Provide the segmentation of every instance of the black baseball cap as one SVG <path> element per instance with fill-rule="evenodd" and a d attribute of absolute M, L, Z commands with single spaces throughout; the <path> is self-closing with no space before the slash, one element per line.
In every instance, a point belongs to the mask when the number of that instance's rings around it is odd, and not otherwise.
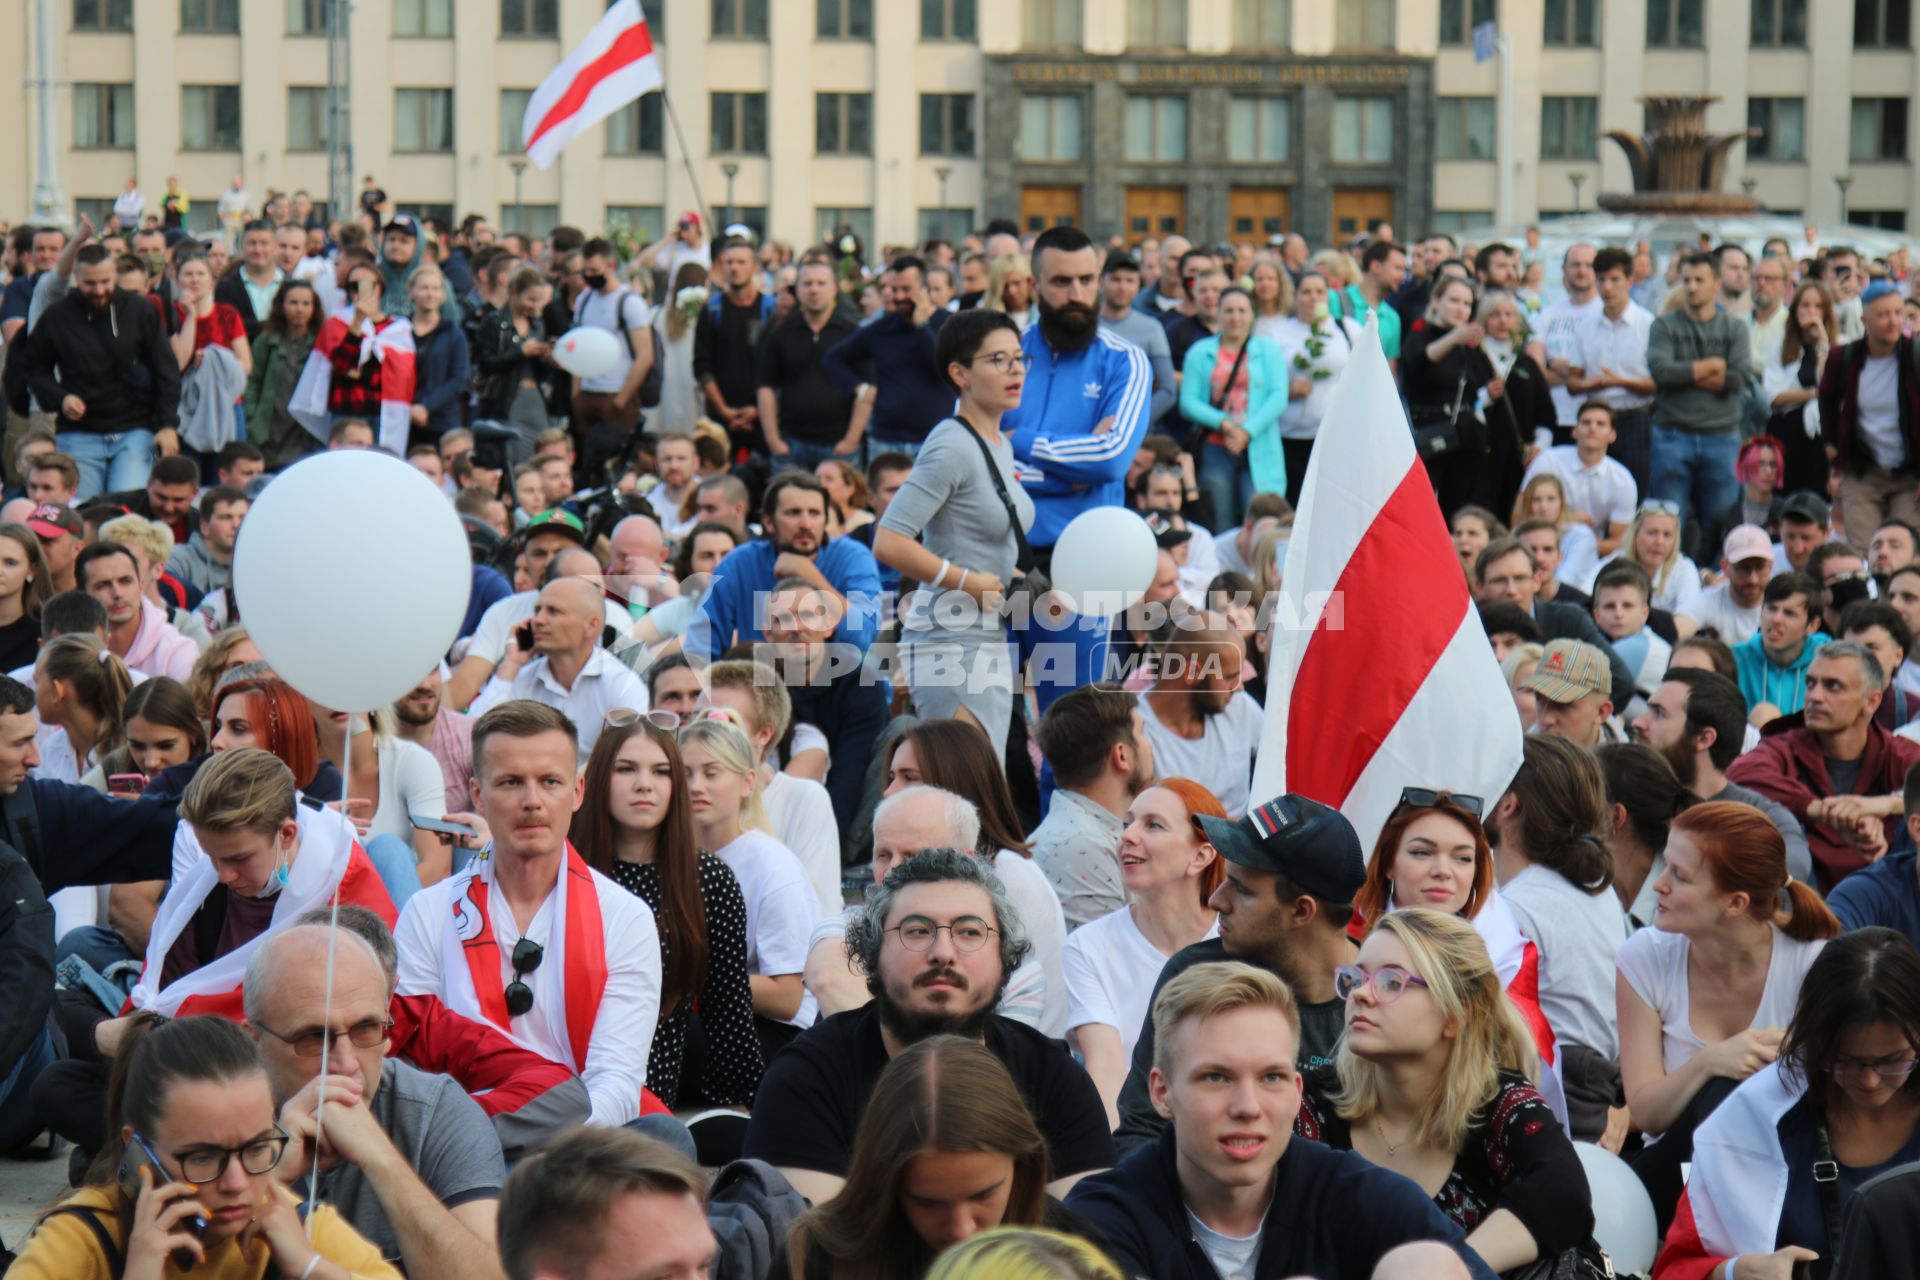
<path fill-rule="evenodd" d="M 1140 273 L 1140 265 L 1132 255 L 1122 250 L 1113 250 L 1108 253 L 1102 268 L 1102 275 L 1109 275 L 1120 271 Z"/>
<path fill-rule="evenodd" d="M 1782 504 L 1781 519 L 1826 526 L 1829 522 L 1830 512 L 1828 503 L 1812 491 L 1799 491 L 1788 496 Z"/>
<path fill-rule="evenodd" d="M 1366 865 L 1354 827 L 1340 811 L 1304 796 L 1285 794 L 1258 806 L 1237 821 L 1196 814 L 1207 839 L 1225 860 L 1255 870 L 1281 875 L 1305 892 L 1327 903 L 1351 903 L 1366 880 Z"/>
<path fill-rule="evenodd" d="M 395 215 L 388 223 L 384 229 L 383 234 L 391 234 L 397 231 L 415 238 L 419 238 L 420 232 L 417 220 L 411 214 L 401 213 Z"/>

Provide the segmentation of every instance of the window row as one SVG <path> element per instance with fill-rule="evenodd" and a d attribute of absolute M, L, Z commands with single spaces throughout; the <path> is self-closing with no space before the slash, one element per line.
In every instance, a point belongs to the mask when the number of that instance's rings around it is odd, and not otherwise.
<path fill-rule="evenodd" d="M 449 37 L 453 32 L 455 0 L 390 0 L 394 37 Z M 498 33 L 503 37 L 558 37 L 558 0 L 498 0 Z M 228 34 L 239 32 L 241 0 L 179 0 L 180 32 Z M 134 0 L 72 0 L 72 26 L 79 31 L 133 31 Z M 329 11 L 335 0 L 285 0 L 285 31 L 291 35 L 325 35 Z M 641 0 L 651 34 L 656 41 L 664 37 L 664 0 Z M 714 0 L 717 22 L 722 0 Z"/>
<path fill-rule="evenodd" d="M 1708 0 L 1645 0 L 1645 45 L 1650 48 L 1704 48 Z M 1762 48 L 1807 46 L 1812 0 L 1749 0 L 1749 45 Z M 1852 0 L 1854 48 L 1906 48 L 1910 46 L 1912 0 Z M 1548 46 L 1598 46 L 1600 0 L 1529 0 L 1543 6 L 1543 43 Z M 1499 0 L 1440 0 L 1439 41 L 1442 45 L 1468 45 L 1475 27 L 1499 20 Z M 1819 11 L 1829 19 L 1844 0 L 1834 0 Z M 1717 0 L 1730 8 L 1739 0 Z"/>

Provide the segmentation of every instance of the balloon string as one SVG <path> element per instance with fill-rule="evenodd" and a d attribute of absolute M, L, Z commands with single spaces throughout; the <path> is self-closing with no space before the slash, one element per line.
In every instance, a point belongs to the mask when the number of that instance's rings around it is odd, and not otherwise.
<path fill-rule="evenodd" d="M 331 1004 L 334 986 L 336 946 L 341 892 L 345 878 L 344 873 L 335 886 L 330 902 L 321 1026 L 322 1036 L 315 1115 L 315 1128 L 309 1176 L 309 1194 L 305 1225 L 306 1236 L 312 1243 L 319 1178 L 331 1041 Z M 343 746 L 341 814 L 351 828 L 351 758 L 354 733 L 353 716 L 349 714 Z M 357 843 L 358 832 L 350 834 L 350 859 L 352 843 Z"/>

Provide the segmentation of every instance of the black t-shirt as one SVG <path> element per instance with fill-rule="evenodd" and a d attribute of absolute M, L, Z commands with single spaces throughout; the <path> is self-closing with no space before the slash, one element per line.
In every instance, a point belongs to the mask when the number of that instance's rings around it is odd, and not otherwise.
<path fill-rule="evenodd" d="M 768 1067 L 754 1104 L 742 1154 L 778 1165 L 846 1176 L 857 1128 L 874 1086 L 889 1059 L 881 1035 L 878 1007 L 871 1004 L 823 1019 L 792 1042 Z M 1111 1167 L 1115 1157 L 1104 1109 L 1092 1080 L 1061 1044 L 1020 1023 L 996 1016 L 987 1027 L 984 1044 L 1004 1062 L 1049 1146 L 1050 1177 L 1056 1178 Z"/>
<path fill-rule="evenodd" d="M 39 622 L 24 614 L 14 622 L 0 627 L 0 671 L 11 671 L 36 662 L 40 630 Z"/>

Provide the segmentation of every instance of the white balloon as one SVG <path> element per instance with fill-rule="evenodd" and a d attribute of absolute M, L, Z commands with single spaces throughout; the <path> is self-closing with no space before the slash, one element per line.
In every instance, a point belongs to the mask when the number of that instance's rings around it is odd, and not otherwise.
<path fill-rule="evenodd" d="M 1622 1276 L 1650 1276 L 1659 1243 L 1655 1212 L 1643 1182 L 1623 1160 L 1595 1145 L 1581 1142 L 1573 1144 L 1589 1183 L 1595 1222 L 1593 1237 L 1613 1261 L 1615 1273 Z"/>
<path fill-rule="evenodd" d="M 1088 509 L 1072 520 L 1056 540 L 1050 574 L 1052 584 L 1074 611 L 1084 616 L 1113 616 L 1138 601 L 1151 586 L 1158 564 L 1158 544 L 1151 529 L 1140 516 L 1125 507 L 1105 506 Z"/>
<path fill-rule="evenodd" d="M 614 334 L 605 329 L 584 326 L 571 329 L 554 342 L 554 357 L 560 367 L 577 377 L 585 379 L 597 378 L 611 372 L 619 362 L 619 344 Z"/>
<path fill-rule="evenodd" d="M 317 454 L 288 468 L 267 486 L 245 516 L 234 555 L 233 578 L 240 613 L 250 637 L 280 678 L 333 711 L 368 711 L 390 703 L 413 688 L 444 657 L 464 616 L 471 590 L 471 559 L 461 523 L 443 494 L 420 472 L 398 459 L 377 452 L 344 450 Z"/>

